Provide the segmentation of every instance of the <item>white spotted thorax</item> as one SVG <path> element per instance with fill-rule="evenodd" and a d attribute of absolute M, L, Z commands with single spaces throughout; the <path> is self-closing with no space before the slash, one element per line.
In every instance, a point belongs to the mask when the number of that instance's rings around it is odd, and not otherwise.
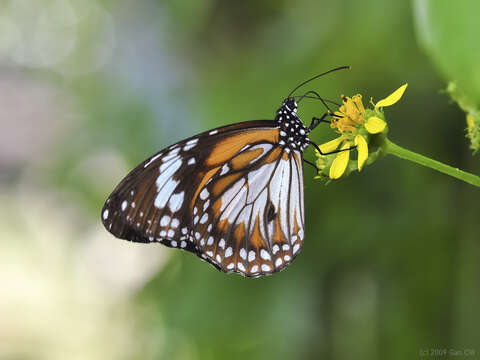
<path fill-rule="evenodd" d="M 283 146 L 287 152 L 295 150 L 299 150 L 303 152 L 309 144 L 309 140 L 307 136 L 309 131 L 304 125 L 303 123 L 296 113 L 298 105 L 292 98 L 286 98 L 277 113 L 275 119 L 275 121 L 279 123 L 280 127 L 280 137 L 279 144 Z"/>

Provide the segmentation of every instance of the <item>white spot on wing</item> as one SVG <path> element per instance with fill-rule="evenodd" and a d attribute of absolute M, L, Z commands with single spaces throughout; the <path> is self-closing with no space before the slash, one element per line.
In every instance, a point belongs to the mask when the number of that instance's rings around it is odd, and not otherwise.
<path fill-rule="evenodd" d="M 271 258 L 270 254 L 264 249 L 262 249 L 260 253 L 261 258 L 265 260 L 270 260 Z"/>
<path fill-rule="evenodd" d="M 128 201 L 124 200 L 121 205 L 122 212 L 123 210 L 124 212 L 127 207 L 127 202 Z"/>
<path fill-rule="evenodd" d="M 161 173 L 171 166 L 178 168 L 181 164 L 182 160 L 176 156 L 173 157 L 177 159 L 174 161 L 168 161 L 168 160 L 163 163 L 162 164 L 159 169 Z"/>
<path fill-rule="evenodd" d="M 170 178 L 157 195 L 155 199 L 154 204 L 157 208 L 164 208 L 170 196 L 175 189 L 179 182 L 172 179 L 171 180 Z M 182 197 L 183 199 L 183 194 Z"/>
<path fill-rule="evenodd" d="M 300 247 L 299 243 L 298 245 L 297 243 L 293 248 L 293 254 L 296 254 L 298 251 Z"/>
<path fill-rule="evenodd" d="M 156 181 L 156 184 L 159 189 L 163 186 L 168 179 L 179 169 L 182 163 L 182 161 L 180 158 L 173 162 L 164 163 L 161 167 L 160 165 L 160 174 Z"/>
<path fill-rule="evenodd" d="M 167 226 L 170 221 L 170 217 L 168 215 L 164 215 L 161 219 L 160 221 L 160 225 L 163 226 Z"/>
<path fill-rule="evenodd" d="M 109 210 L 107 209 L 105 209 L 103 213 L 103 220 L 106 220 L 107 219 L 109 214 Z"/>
<path fill-rule="evenodd" d="M 278 245 L 279 244 L 275 244 L 272 249 L 273 254 L 275 255 L 280 249 Z"/>
<path fill-rule="evenodd" d="M 221 176 L 225 174 L 229 171 L 229 168 L 227 164 L 225 164 L 224 166 L 223 164 L 221 171 L 219 175 Z"/>
<path fill-rule="evenodd" d="M 204 203 L 203 207 L 203 211 L 205 211 L 208 207 L 210 203 L 210 200 L 208 200 Z"/>
<path fill-rule="evenodd" d="M 146 168 L 148 166 L 154 161 L 159 158 L 162 154 L 163 153 L 158 153 L 160 154 L 157 154 L 150 159 L 146 164 L 145 162 L 144 168 Z"/>
<path fill-rule="evenodd" d="M 204 200 L 209 196 L 209 193 L 207 189 L 205 188 L 201 191 L 200 196 L 200 197 L 203 201 Z"/>
<path fill-rule="evenodd" d="M 245 260 L 247 258 L 247 254 L 245 248 L 241 248 L 240 253 L 240 257 Z"/>
<path fill-rule="evenodd" d="M 183 148 L 184 151 L 187 151 L 194 147 L 197 143 L 198 142 L 198 138 L 190 140 L 189 140 Z"/>
<path fill-rule="evenodd" d="M 223 249 L 225 248 L 225 240 L 222 238 L 219 243 L 219 247 Z"/>
<path fill-rule="evenodd" d="M 182 206 L 184 198 L 184 193 L 183 191 L 180 193 L 171 195 L 169 203 L 169 207 L 170 209 L 173 213 L 179 210 Z"/>
<path fill-rule="evenodd" d="M 208 219 L 208 213 L 205 213 L 200 220 L 200 224 L 202 224 L 206 223 L 206 222 Z"/>

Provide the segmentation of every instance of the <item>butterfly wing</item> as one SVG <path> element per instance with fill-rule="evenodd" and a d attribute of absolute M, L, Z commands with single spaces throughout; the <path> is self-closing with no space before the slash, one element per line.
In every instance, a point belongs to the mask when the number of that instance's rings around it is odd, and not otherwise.
<path fill-rule="evenodd" d="M 293 261 L 303 244 L 304 228 L 304 208 L 302 155 L 299 151 L 287 152 L 276 143 L 264 141 L 246 144 L 239 153 L 223 164 L 219 164 L 214 174 L 197 191 L 199 195 L 195 199 L 193 210 L 193 241 L 199 250 L 202 257 L 223 271 L 228 272 L 237 272 L 247 276 L 255 277 L 280 271 Z"/>
<path fill-rule="evenodd" d="M 157 153 L 139 165 L 123 179 L 106 201 L 102 211 L 102 221 L 107 230 L 119 238 L 139 242 L 160 242 L 171 247 L 178 247 L 200 255 L 198 247 L 192 240 L 192 211 L 194 202 L 199 193 L 198 189 L 203 188 L 206 182 L 217 172 L 219 167 L 229 160 L 246 144 L 261 141 L 278 142 L 278 130 L 271 121 L 261 120 L 234 124 L 206 132 L 177 143 Z"/>

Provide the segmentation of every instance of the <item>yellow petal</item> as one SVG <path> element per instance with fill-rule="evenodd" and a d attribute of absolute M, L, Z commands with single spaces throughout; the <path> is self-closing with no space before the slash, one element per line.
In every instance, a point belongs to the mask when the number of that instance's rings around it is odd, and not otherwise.
<path fill-rule="evenodd" d="M 341 177 L 345 171 L 349 162 L 350 150 L 344 150 L 346 151 L 339 152 L 335 159 L 334 160 L 330 168 L 329 177 L 332 179 L 337 179 Z M 342 146 L 341 150 L 347 149 L 350 147 L 350 143 L 348 142 Z"/>
<path fill-rule="evenodd" d="M 358 134 L 355 138 L 355 145 L 357 146 L 358 156 L 358 170 L 361 171 L 364 164 L 368 157 L 368 145 L 364 137 Z"/>
<path fill-rule="evenodd" d="M 374 116 L 371 116 L 364 125 L 367 131 L 371 134 L 375 134 L 380 133 L 384 130 L 386 126 L 386 122 L 378 117 Z"/>
<path fill-rule="evenodd" d="M 402 96 L 408 85 L 409 84 L 404 84 L 399 88 L 391 94 L 385 98 L 379 101 L 375 106 L 375 108 L 391 106 L 392 105 L 399 101 Z"/>
<path fill-rule="evenodd" d="M 323 154 L 327 154 L 331 152 L 336 150 L 340 144 L 343 138 L 342 136 L 341 136 L 337 138 L 321 145 L 319 147 Z M 318 150 L 316 150 L 316 152 L 317 156 L 322 155 L 318 153 Z"/>

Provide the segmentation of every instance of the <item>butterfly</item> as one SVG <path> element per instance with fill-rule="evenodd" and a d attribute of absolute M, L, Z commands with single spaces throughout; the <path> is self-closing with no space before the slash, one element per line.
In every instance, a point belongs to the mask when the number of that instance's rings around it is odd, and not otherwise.
<path fill-rule="evenodd" d="M 329 115 L 334 116 L 330 110 L 320 118 L 313 118 L 309 127 L 305 126 L 297 113 L 298 103 L 292 93 L 308 82 L 327 73 L 348 67 L 340 67 L 314 77 L 300 84 L 289 94 L 277 111 L 274 120 L 261 120 L 242 122 L 213 129 L 181 141 L 164 149 L 142 162 L 124 178 L 107 199 L 101 212 L 102 221 L 106 229 L 116 237 L 136 242 L 149 243 L 158 242 L 169 247 L 182 249 L 193 253 L 223 272 L 236 272 L 248 277 L 256 277 L 275 273 L 282 270 L 292 262 L 299 253 L 303 245 L 305 234 L 303 176 L 303 152 L 311 143 L 321 152 L 319 148 L 308 139 L 308 133 Z M 314 94 L 328 107 L 323 99 L 314 91 L 309 91 L 300 98 Z"/>

